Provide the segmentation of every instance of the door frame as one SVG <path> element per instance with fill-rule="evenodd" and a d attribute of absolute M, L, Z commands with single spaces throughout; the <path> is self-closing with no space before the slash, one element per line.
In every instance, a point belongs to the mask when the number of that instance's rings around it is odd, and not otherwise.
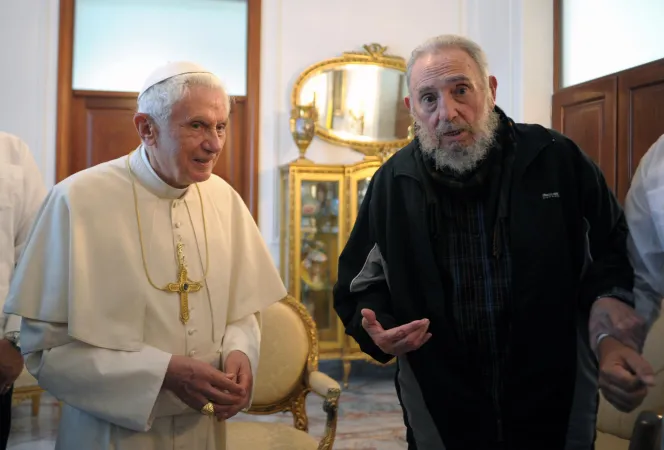
<path fill-rule="evenodd" d="M 260 73 L 261 9 L 261 0 L 247 0 L 247 66 L 246 75 L 247 79 L 245 100 L 246 104 L 246 126 L 245 155 L 249 159 L 246 172 L 242 177 L 242 188 L 243 198 L 256 222 L 258 218 L 258 203 L 259 137 Z M 75 0 L 60 0 L 57 87 L 56 148 L 56 182 L 59 182 L 71 174 L 70 150 L 71 146 L 71 116 L 73 89 L 73 63 L 75 8 Z"/>

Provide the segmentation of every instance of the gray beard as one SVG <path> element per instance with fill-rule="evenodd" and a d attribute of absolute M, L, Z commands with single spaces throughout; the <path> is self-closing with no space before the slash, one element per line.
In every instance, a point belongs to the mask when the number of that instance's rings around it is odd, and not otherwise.
<path fill-rule="evenodd" d="M 459 142 L 453 143 L 444 147 L 438 147 L 442 133 L 448 130 L 451 124 L 441 123 L 437 130 L 432 133 L 414 116 L 415 127 L 415 133 L 419 140 L 423 154 L 433 160 L 437 170 L 447 169 L 459 175 L 467 173 L 477 167 L 486 157 L 489 151 L 495 142 L 497 129 L 500 123 L 500 117 L 495 111 L 490 110 L 486 117 L 476 126 L 469 130 L 475 139 L 471 145 L 465 145 Z"/>

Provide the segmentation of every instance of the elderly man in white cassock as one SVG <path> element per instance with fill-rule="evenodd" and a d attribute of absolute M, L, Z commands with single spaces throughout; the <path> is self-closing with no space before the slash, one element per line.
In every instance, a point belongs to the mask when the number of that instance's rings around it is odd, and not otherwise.
<path fill-rule="evenodd" d="M 211 174 L 224 145 L 229 117 L 230 100 L 217 77 L 193 63 L 171 63 L 153 72 L 140 93 L 134 124 L 143 143 L 127 156 L 78 172 L 55 186 L 40 211 L 13 280 L 5 312 L 22 316 L 21 340 L 27 368 L 44 388 L 64 403 L 56 448 L 60 450 L 102 449 L 125 450 L 225 450 L 225 420 L 249 406 L 259 357 L 260 337 L 260 311 L 286 296 L 286 291 L 253 219 L 238 194 L 220 178 Z"/>

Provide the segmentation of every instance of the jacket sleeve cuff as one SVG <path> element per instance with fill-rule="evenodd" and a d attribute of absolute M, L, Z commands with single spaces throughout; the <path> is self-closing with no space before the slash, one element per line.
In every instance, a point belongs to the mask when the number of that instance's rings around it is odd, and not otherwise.
<path fill-rule="evenodd" d="M 632 307 L 636 306 L 633 292 L 631 292 L 625 289 L 617 287 L 611 289 L 596 297 L 595 300 L 608 297 L 614 298 Z"/>

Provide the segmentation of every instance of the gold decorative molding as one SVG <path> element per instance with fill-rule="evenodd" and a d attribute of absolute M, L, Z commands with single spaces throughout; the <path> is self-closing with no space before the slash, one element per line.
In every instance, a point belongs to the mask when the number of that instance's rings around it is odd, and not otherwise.
<path fill-rule="evenodd" d="M 406 67 L 405 60 L 401 57 L 394 55 L 387 54 L 387 47 L 376 43 L 372 43 L 363 45 L 364 52 L 344 52 L 343 56 L 354 61 L 364 61 L 374 63 L 381 66 L 393 68 L 405 71 Z"/>

